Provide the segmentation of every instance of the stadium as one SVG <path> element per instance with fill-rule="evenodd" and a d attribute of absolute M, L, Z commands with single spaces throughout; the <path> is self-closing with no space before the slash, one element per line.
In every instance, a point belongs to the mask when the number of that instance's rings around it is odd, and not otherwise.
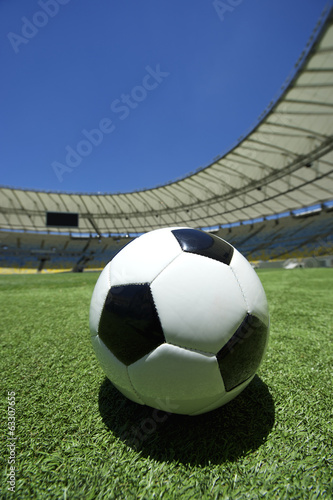
<path fill-rule="evenodd" d="M 18 498 L 233 498 L 329 498 L 333 495 L 331 418 L 332 406 L 331 382 L 332 372 L 333 160 L 333 11 L 327 7 L 323 12 L 291 75 L 249 131 L 237 139 L 230 149 L 207 166 L 175 181 L 149 189 L 115 194 L 71 193 L 0 186 L 0 277 L 3 313 L 1 342 L 5 397 L 14 392 L 16 448 L 3 456 L 3 498 L 10 498 L 14 490 Z M 142 234 L 160 228 L 184 226 L 199 229 L 225 239 L 245 256 L 259 275 L 267 294 L 271 318 L 271 337 L 268 352 L 258 374 L 245 391 L 225 407 L 197 417 L 180 416 L 139 406 L 123 397 L 101 373 L 89 343 L 88 316 L 90 298 L 99 273 L 121 248 Z M 8 492 L 9 477 L 14 481 L 15 489 Z"/>
<path fill-rule="evenodd" d="M 131 238 L 156 228 L 181 225 L 213 231 L 233 244 L 251 261 L 259 265 L 271 262 L 276 265 L 288 265 L 290 258 L 296 264 L 316 266 L 332 266 L 332 194 L 333 190 L 332 169 L 332 83 L 331 79 L 332 57 L 332 43 L 331 18 L 323 16 L 327 21 L 319 20 L 311 38 L 300 57 L 293 75 L 281 89 L 281 95 L 270 104 L 247 135 L 238 139 L 235 145 L 222 157 L 218 158 L 209 166 L 173 183 L 142 191 L 119 194 L 72 194 L 1 188 L 1 246 L 0 263 L 3 273 L 7 267 L 22 271 L 102 269 L 117 251 Z"/>

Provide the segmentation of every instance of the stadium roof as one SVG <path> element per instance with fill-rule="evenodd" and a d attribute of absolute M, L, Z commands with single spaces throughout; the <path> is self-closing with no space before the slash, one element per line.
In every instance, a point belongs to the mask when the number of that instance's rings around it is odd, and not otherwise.
<path fill-rule="evenodd" d="M 79 226 L 70 232 L 99 235 L 106 234 L 142 233 L 155 228 L 176 225 L 206 228 L 271 215 L 330 200 L 333 196 L 333 10 L 326 9 L 319 20 L 290 77 L 281 89 L 278 98 L 272 101 L 249 133 L 239 139 L 234 147 L 210 165 L 178 181 L 147 190 L 118 194 L 73 194 L 15 189 L 0 187 L 0 229 L 5 230 L 48 231 L 69 232 L 68 227 L 46 228 L 46 211 L 79 213 Z"/>

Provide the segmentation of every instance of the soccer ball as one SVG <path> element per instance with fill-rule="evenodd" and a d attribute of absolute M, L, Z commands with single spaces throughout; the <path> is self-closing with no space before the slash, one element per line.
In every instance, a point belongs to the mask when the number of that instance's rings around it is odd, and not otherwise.
<path fill-rule="evenodd" d="M 247 260 L 231 245 L 215 235 L 199 230 L 181 227 L 157 229 L 140 236 L 122 248 L 106 266 L 99 277 L 92 295 L 90 310 L 90 326 L 92 343 L 101 367 L 114 386 L 127 397 L 135 402 L 173 413 L 196 415 L 212 410 L 223 405 L 238 395 L 251 381 L 265 353 L 268 341 L 269 319 L 267 300 L 259 278 Z"/>

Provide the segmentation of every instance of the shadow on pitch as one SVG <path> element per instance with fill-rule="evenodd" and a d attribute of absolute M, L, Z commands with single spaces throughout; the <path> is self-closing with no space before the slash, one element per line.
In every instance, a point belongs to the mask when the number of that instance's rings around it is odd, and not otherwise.
<path fill-rule="evenodd" d="M 223 407 L 205 414 L 192 417 L 167 413 L 134 403 L 125 398 L 106 378 L 101 385 L 99 395 L 99 409 L 104 422 L 113 434 L 130 447 L 141 452 L 141 456 L 148 456 L 160 461 L 176 461 L 186 464 L 196 464 L 221 463 L 225 461 L 233 461 L 256 449 L 264 443 L 274 424 L 274 402 L 266 384 L 256 375 L 247 388 L 236 398 Z"/>

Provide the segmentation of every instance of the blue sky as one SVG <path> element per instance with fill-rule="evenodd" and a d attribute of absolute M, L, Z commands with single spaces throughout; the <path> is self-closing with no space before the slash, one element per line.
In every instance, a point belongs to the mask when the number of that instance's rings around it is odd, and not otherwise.
<path fill-rule="evenodd" d="M 1 0 L 0 5 L 0 63 L 2 69 L 0 83 L 0 159 L 1 169 L 0 184 L 15 187 L 68 192 L 124 192 L 148 188 L 174 180 L 210 163 L 229 149 L 234 142 L 249 129 L 279 90 L 301 53 L 327 1 L 319 0 L 220 0 L 219 4 L 213 1 L 185 0 L 114 1 L 62 0 Z"/>

